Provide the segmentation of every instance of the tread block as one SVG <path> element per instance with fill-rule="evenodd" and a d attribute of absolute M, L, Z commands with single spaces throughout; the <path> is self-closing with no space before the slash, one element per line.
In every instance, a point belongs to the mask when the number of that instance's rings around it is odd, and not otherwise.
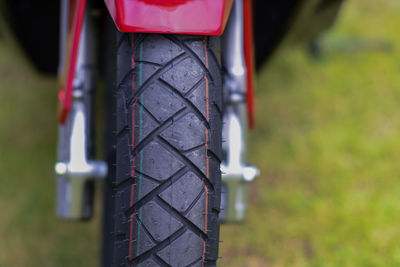
<path fill-rule="evenodd" d="M 139 47 L 139 53 L 136 53 L 135 57 L 136 61 L 141 60 L 151 62 L 158 64 L 165 64 L 184 52 L 184 50 L 173 42 L 161 35 L 157 35 L 153 34 L 154 35 L 147 35 L 143 41 L 139 45 L 142 51 L 141 52 Z"/>
<path fill-rule="evenodd" d="M 185 107 L 184 103 L 179 99 L 179 97 L 174 94 L 169 90 L 161 87 L 163 86 L 159 83 L 152 83 L 146 90 L 142 95 L 141 100 L 142 98 L 142 103 L 151 114 L 161 122 L 166 120 L 178 111 Z"/>
<path fill-rule="evenodd" d="M 200 79 L 203 80 L 201 84 L 194 90 L 187 95 L 187 99 L 195 105 L 196 107 L 201 113 L 206 120 L 207 118 L 207 110 L 206 103 L 207 105 L 206 93 L 205 86 L 206 88 L 206 83 L 204 77 Z"/>
<path fill-rule="evenodd" d="M 135 133 L 140 133 L 140 129 L 142 134 L 136 135 L 138 140 L 135 140 L 135 144 L 139 143 L 145 138 L 153 131 L 159 126 L 159 124 L 151 115 L 147 110 L 143 108 L 141 104 L 136 104 L 135 107 Z M 142 127 L 140 127 L 140 122 L 142 122 Z"/>
<path fill-rule="evenodd" d="M 144 227 L 141 226 L 142 222 L 141 222 L 137 219 L 136 215 L 134 221 L 133 225 L 133 229 L 135 229 L 134 233 L 131 246 L 132 246 L 132 250 L 134 257 L 138 257 L 139 256 L 156 246 L 156 244 L 151 238 L 145 230 Z"/>
<path fill-rule="evenodd" d="M 124 181 L 130 177 L 131 168 L 130 159 L 130 154 L 131 150 L 130 145 L 130 139 L 129 132 L 125 130 L 117 139 L 117 144 L 116 148 L 118 152 L 116 156 L 117 165 L 116 172 L 116 183 L 118 184 Z"/>
<path fill-rule="evenodd" d="M 141 70 L 139 74 L 139 76 L 140 77 L 136 76 L 135 83 L 134 87 L 138 89 L 143 82 L 146 81 L 154 75 L 157 71 L 161 69 L 161 66 L 159 65 L 152 64 L 149 62 L 139 62 L 141 61 L 137 62 L 136 61 L 135 65 L 138 64 L 140 68 L 139 69 Z"/>
<path fill-rule="evenodd" d="M 120 116 L 117 116 L 117 126 L 116 130 L 118 134 L 119 133 L 122 132 L 125 128 L 129 126 L 129 122 L 128 121 L 129 115 L 128 110 L 126 106 L 126 100 L 125 93 L 121 91 L 118 92 L 117 103 L 117 111 Z"/>
<path fill-rule="evenodd" d="M 161 136 L 177 149 L 182 150 L 187 150 L 198 146 L 206 142 L 205 137 L 205 132 L 206 128 L 198 118 L 192 113 L 189 113 L 177 121 L 172 123 L 172 125 L 162 132 Z"/>
<path fill-rule="evenodd" d="M 138 267 L 155 267 L 160 266 L 157 263 L 150 259 L 148 259 L 136 265 Z"/>
<path fill-rule="evenodd" d="M 172 68 L 161 75 L 160 79 L 161 79 L 184 94 L 192 88 L 203 75 L 204 77 L 204 72 L 203 68 L 199 65 L 197 61 L 191 57 L 188 57 L 181 61 L 176 65 Z"/>
<path fill-rule="evenodd" d="M 202 256 L 203 240 L 192 232 L 188 230 L 175 240 L 168 246 L 163 249 L 157 253 L 158 256 L 170 265 L 176 267 L 181 267 L 186 266 L 193 262 Z M 183 258 L 182 255 L 186 255 Z"/>
<path fill-rule="evenodd" d="M 161 181 L 166 180 L 184 166 L 184 164 L 173 156 L 169 151 L 164 148 L 155 141 L 151 141 L 139 153 L 135 158 L 136 166 L 142 173 L 155 179 Z"/>
<path fill-rule="evenodd" d="M 158 186 L 161 184 L 149 179 L 148 179 L 142 175 L 136 174 L 135 173 L 135 177 L 136 181 L 139 181 L 140 178 L 140 191 L 138 187 L 138 182 L 136 183 L 135 192 L 135 196 L 136 202 L 143 198 L 144 197 Z"/>
<path fill-rule="evenodd" d="M 194 206 L 188 211 L 185 217 L 188 219 L 193 223 L 200 229 L 205 233 L 207 232 L 205 228 L 206 205 L 206 195 L 204 191 L 201 196 L 196 202 Z"/>
<path fill-rule="evenodd" d="M 203 184 L 199 177 L 198 177 L 192 172 L 188 172 L 176 182 L 167 189 L 160 194 L 160 197 L 178 211 L 182 213 L 182 212 L 186 211 L 193 202 L 203 188 Z"/>
<path fill-rule="evenodd" d="M 151 201 L 141 208 L 143 214 L 141 219 L 143 224 L 150 232 L 152 236 L 156 241 L 160 242 L 167 238 L 183 226 L 181 222 L 180 222 L 172 216 L 155 202 Z"/>
<path fill-rule="evenodd" d="M 189 40 L 183 42 L 186 44 L 189 48 L 190 46 L 191 51 L 194 52 L 203 63 L 205 66 L 205 54 L 204 41 L 204 37 L 201 37 L 201 38 L 194 40 Z"/>
<path fill-rule="evenodd" d="M 205 175 L 203 176 L 207 176 L 207 165 L 205 160 L 206 158 L 206 148 L 204 147 L 202 147 L 196 150 L 192 151 L 190 151 L 183 154 L 192 162 L 192 163 L 198 167 L 200 171 Z"/>

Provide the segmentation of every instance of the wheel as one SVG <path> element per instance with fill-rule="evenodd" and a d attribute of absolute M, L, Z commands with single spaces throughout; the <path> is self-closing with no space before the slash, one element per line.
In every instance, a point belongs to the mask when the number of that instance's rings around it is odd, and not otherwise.
<path fill-rule="evenodd" d="M 118 33 L 117 42 L 116 141 L 116 172 L 112 182 L 113 214 L 107 214 L 113 218 L 113 250 L 112 266 L 216 266 L 218 255 L 219 233 L 219 221 L 221 176 L 220 172 L 222 119 L 222 90 L 221 69 L 216 52 L 219 42 L 217 37 Z"/>

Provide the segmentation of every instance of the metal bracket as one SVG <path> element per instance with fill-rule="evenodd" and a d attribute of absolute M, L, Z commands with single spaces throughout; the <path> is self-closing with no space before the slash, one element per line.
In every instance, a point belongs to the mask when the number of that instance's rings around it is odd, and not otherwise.
<path fill-rule="evenodd" d="M 230 111 L 224 118 L 225 127 L 224 130 L 224 137 L 226 137 L 227 142 L 225 150 L 227 153 L 227 161 L 221 164 L 222 180 L 223 186 L 222 203 L 221 220 L 227 222 L 239 222 L 245 220 L 246 200 L 246 184 L 254 180 L 259 173 L 259 171 L 256 167 L 244 164 L 242 158 L 244 148 L 243 127 L 236 113 Z"/>
<path fill-rule="evenodd" d="M 84 101 L 83 91 L 79 89 L 74 89 L 72 105 L 70 114 L 66 124 L 60 127 L 60 131 L 65 133 L 60 135 L 63 138 L 67 138 L 70 140 L 59 140 L 63 143 L 66 142 L 70 143 L 67 149 L 60 152 L 63 154 L 69 154 L 68 161 L 60 161 L 55 164 L 55 171 L 57 175 L 57 185 L 58 189 L 57 196 L 57 212 L 58 216 L 67 219 L 87 219 L 91 217 L 92 211 L 92 202 L 93 194 L 89 181 L 96 179 L 102 179 L 106 177 L 108 168 L 106 163 L 102 161 L 88 159 L 88 139 L 87 118 Z"/>
<path fill-rule="evenodd" d="M 107 173 L 107 165 L 105 162 L 96 160 L 88 160 L 87 155 L 87 140 L 85 107 L 83 101 L 83 91 L 75 89 L 73 95 L 74 99 L 73 102 L 72 125 L 70 140 L 70 156 L 68 162 L 57 162 L 55 165 L 55 171 L 57 175 L 63 176 L 72 179 L 102 179 L 106 177 Z"/>

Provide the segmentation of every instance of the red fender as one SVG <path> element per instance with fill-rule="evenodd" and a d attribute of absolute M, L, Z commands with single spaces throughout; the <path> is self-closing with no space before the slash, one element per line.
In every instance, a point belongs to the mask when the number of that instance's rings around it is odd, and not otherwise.
<path fill-rule="evenodd" d="M 168 33 L 186 34 L 207 35 L 218 35 L 222 34 L 228 19 L 232 5 L 234 0 L 105 0 L 107 7 L 113 18 L 115 23 L 120 31 L 131 32 Z M 79 47 L 80 36 L 86 7 L 86 0 L 70 0 L 69 5 L 69 19 L 67 47 L 65 52 L 66 58 L 60 79 L 59 102 L 59 120 L 63 125 L 71 108 L 73 85 L 72 87 Z"/>
<path fill-rule="evenodd" d="M 233 0 L 105 0 L 108 9 L 118 29 L 123 32 L 169 33 L 180 34 L 211 35 L 221 35 L 224 29 L 229 16 Z"/>
<path fill-rule="evenodd" d="M 122 0 L 105 0 L 108 8 L 117 26 L 121 31 L 134 32 L 171 33 L 209 35 L 219 35 L 223 33 L 232 6 L 233 0 Z M 79 46 L 80 35 L 82 27 L 86 4 L 86 0 L 72 0 L 69 7 L 70 13 L 70 21 L 68 36 L 68 42 L 66 54 L 66 59 L 60 81 L 60 87 L 59 96 L 60 106 L 59 119 L 62 125 L 65 121 L 70 109 L 72 98 L 72 85 Z M 250 129 L 254 127 L 254 94 L 253 90 L 254 84 L 254 54 L 252 30 L 252 0 L 244 0 L 244 25 L 245 57 L 248 70 L 247 81 L 247 103 Z M 149 14 L 152 14 L 150 19 L 148 19 Z"/>

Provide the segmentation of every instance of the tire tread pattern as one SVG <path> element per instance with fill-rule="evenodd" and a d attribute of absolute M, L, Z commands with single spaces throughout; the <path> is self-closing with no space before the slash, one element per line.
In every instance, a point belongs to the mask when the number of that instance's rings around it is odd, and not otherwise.
<path fill-rule="evenodd" d="M 217 39 L 203 36 L 191 36 L 118 33 L 117 42 L 117 87 L 116 176 L 113 185 L 113 197 L 115 204 L 114 223 L 114 247 L 113 266 L 215 266 L 218 257 L 219 227 L 218 217 L 220 204 L 220 172 L 222 117 L 221 112 L 222 92 L 221 69 L 214 50 L 217 46 Z"/>

